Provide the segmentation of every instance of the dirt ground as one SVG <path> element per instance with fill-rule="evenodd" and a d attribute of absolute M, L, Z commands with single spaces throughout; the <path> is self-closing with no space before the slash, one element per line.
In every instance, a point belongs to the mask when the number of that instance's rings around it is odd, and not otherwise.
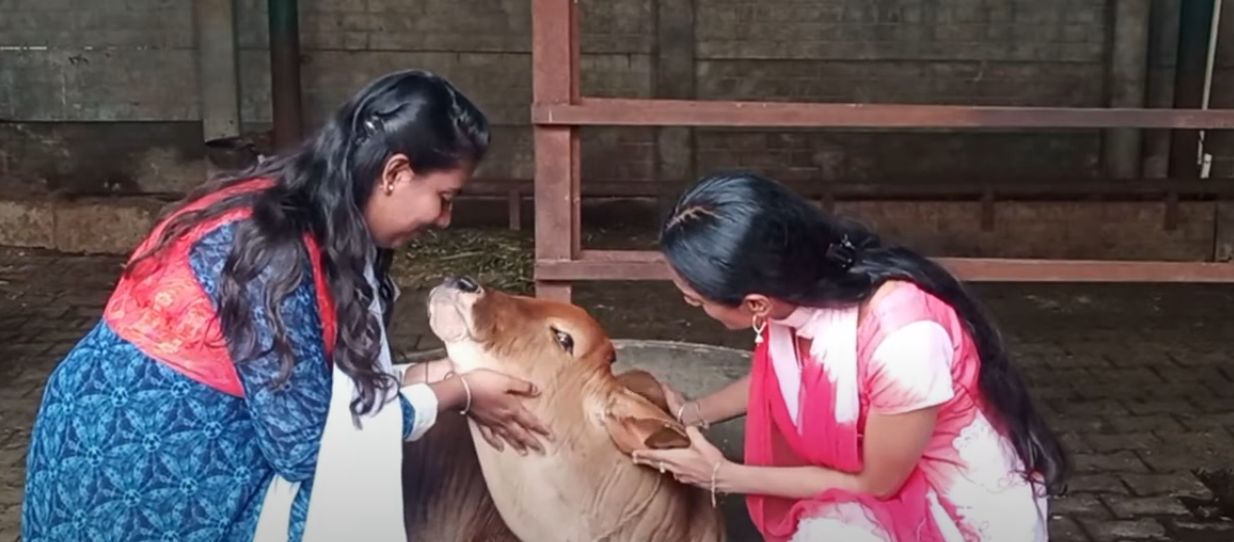
<path fill-rule="evenodd" d="M 1229 470 L 1234 467 L 1234 359 L 1229 346 L 1234 339 L 1234 321 L 1226 316 L 1234 298 L 1234 287 L 1190 285 L 987 285 L 975 287 L 998 318 L 1056 429 L 1062 433 L 1076 464 L 1070 494 L 1051 503 L 1051 540 L 1060 541 L 1176 540 L 1182 542 L 1234 541 L 1234 488 Z M 119 258 L 0 249 L 0 542 L 18 539 L 26 445 L 44 381 L 52 368 L 96 320 L 119 270 Z M 688 341 L 742 348 L 750 346 L 750 332 L 725 332 L 696 309 L 686 306 L 667 283 L 584 283 L 576 287 L 575 301 L 593 313 L 615 337 Z M 405 289 L 392 336 L 403 354 L 436 347 L 424 319 L 423 292 Z"/>

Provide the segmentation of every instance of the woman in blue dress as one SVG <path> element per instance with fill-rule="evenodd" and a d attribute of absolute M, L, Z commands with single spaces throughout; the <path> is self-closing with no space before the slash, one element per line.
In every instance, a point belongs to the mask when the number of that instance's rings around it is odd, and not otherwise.
<path fill-rule="evenodd" d="M 426 228 L 449 225 L 452 200 L 484 157 L 490 141 L 486 118 L 476 106 L 446 80 L 422 71 L 404 71 L 379 78 L 346 102 L 317 134 L 295 149 L 239 173 L 212 181 L 169 211 L 129 261 L 100 321 L 61 362 L 47 383 L 29 447 L 22 530 L 25 542 L 336 540 L 344 533 L 378 541 L 403 539 L 400 480 L 402 441 L 416 439 L 432 426 L 439 410 L 458 409 L 470 416 L 494 445 L 537 450 L 547 431 L 522 405 L 522 398 L 539 393 L 530 384 L 496 372 L 443 374 L 442 363 L 404 375 L 391 365 L 385 329 L 396 291 L 387 274 L 392 250 Z"/>

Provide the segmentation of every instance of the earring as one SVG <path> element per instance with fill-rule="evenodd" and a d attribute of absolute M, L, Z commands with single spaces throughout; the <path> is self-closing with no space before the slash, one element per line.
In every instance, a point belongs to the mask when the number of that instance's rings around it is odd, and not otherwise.
<path fill-rule="evenodd" d="M 756 315 L 752 317 L 752 327 L 755 333 L 754 344 L 762 344 L 764 340 L 763 332 L 766 327 L 766 323 L 765 319 Z"/>
<path fill-rule="evenodd" d="M 388 196 L 393 194 L 392 193 L 394 188 L 392 183 L 386 185 L 386 187 L 385 191 Z"/>

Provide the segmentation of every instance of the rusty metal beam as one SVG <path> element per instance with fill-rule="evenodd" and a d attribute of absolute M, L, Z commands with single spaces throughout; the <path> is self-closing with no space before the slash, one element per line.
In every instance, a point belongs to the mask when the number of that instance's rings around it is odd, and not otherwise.
<path fill-rule="evenodd" d="M 1010 259 L 991 258 L 936 258 L 940 262 L 965 281 L 984 282 L 1189 282 L 1222 283 L 1234 282 L 1234 264 L 1199 262 Z M 651 251 L 598 251 L 588 250 L 581 253 L 579 261 L 538 262 L 535 267 L 536 280 L 572 281 L 585 280 L 658 281 L 669 280 L 668 269 L 659 253 Z"/>
<path fill-rule="evenodd" d="M 1128 199 L 1136 200 L 1158 198 L 1171 193 L 1188 198 L 1234 198 L 1234 178 L 1204 179 L 1124 179 L 1078 178 L 1074 179 L 1013 179 L 993 180 L 979 179 L 900 181 L 832 181 L 814 180 L 786 181 L 782 183 L 801 195 L 810 198 L 829 196 L 838 200 L 912 200 L 925 199 L 940 200 L 971 199 L 992 196 L 997 200 L 1034 201 L 1072 200 L 1091 198 Z M 680 193 L 694 181 L 678 180 L 666 180 L 654 182 L 592 181 L 582 183 L 579 197 L 619 198 L 659 197 L 663 195 Z M 534 193 L 534 182 L 529 179 L 477 179 L 469 181 L 464 196 L 521 196 Z"/>
<path fill-rule="evenodd" d="M 585 126 L 589 125 L 832 128 L 967 128 L 978 129 L 1001 128 L 1074 129 L 1119 128 L 1168 129 L 1234 129 L 1234 110 L 1016 107 L 880 104 L 799 103 L 791 102 L 713 101 L 607 98 L 582 98 L 577 103 L 567 104 L 536 103 L 532 108 L 533 123 L 544 126 Z"/>
<path fill-rule="evenodd" d="M 537 262 L 560 262 L 574 260 L 581 250 L 580 189 L 580 159 L 578 129 L 573 126 L 534 126 L 535 167 L 535 248 Z M 579 73 L 578 10 L 575 0 L 532 0 L 533 22 L 532 35 L 533 99 L 536 106 L 560 106 L 577 102 L 579 95 Z M 571 294 L 570 282 L 536 280 L 536 294 L 540 297 L 569 301 Z"/>

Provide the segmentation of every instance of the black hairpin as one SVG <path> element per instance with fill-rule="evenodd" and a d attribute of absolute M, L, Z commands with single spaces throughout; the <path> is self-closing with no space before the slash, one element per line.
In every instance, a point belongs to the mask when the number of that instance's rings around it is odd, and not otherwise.
<path fill-rule="evenodd" d="M 837 266 L 842 270 L 847 270 L 855 264 L 857 256 L 857 249 L 845 234 L 838 242 L 834 242 L 829 245 L 826 251 L 826 258 Z"/>

